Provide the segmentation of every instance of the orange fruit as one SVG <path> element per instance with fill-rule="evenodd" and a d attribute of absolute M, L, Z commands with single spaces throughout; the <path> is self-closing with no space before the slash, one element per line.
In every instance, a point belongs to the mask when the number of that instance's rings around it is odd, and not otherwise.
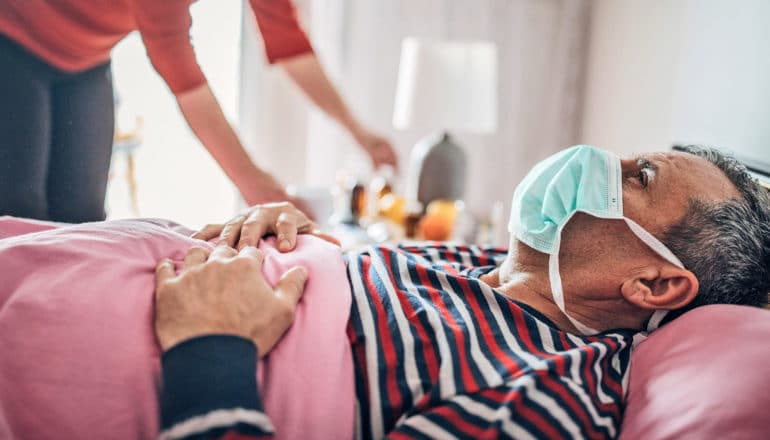
<path fill-rule="evenodd" d="M 451 227 L 453 225 L 457 215 L 457 210 L 455 202 L 454 200 L 438 199 L 429 203 L 426 209 L 426 216 L 435 216 L 443 218 Z"/>
<path fill-rule="evenodd" d="M 430 215 L 426 214 L 420 222 L 418 228 L 422 237 L 426 240 L 444 241 L 449 239 L 452 233 L 453 223 L 448 222 L 444 216 L 438 215 Z"/>

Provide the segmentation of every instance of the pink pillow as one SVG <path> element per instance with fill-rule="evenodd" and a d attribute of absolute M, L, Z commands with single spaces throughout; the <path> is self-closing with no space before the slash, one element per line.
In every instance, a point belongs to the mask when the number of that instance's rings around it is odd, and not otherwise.
<path fill-rule="evenodd" d="M 632 439 L 729 438 L 767 438 L 770 432 L 770 324 L 770 311 L 751 307 L 727 305 L 715 305 L 695 309 L 660 329 L 639 345 L 632 356 L 628 399 L 620 438 Z"/>

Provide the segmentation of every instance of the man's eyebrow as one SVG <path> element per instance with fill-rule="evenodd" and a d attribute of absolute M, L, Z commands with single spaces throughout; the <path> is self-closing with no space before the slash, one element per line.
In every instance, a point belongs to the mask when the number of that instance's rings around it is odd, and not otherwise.
<path fill-rule="evenodd" d="M 658 166 L 654 163 L 647 157 L 643 155 L 639 155 L 635 157 L 635 158 L 637 165 L 641 168 L 652 169 L 650 170 L 656 171 L 658 170 Z"/>

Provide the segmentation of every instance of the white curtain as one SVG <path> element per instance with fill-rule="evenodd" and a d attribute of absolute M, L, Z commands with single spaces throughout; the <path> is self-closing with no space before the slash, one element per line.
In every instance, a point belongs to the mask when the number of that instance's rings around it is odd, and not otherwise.
<path fill-rule="evenodd" d="M 499 54 L 499 117 L 497 134 L 485 136 L 456 135 L 470 157 L 468 175 L 467 204 L 476 215 L 486 215 L 491 205 L 498 200 L 509 206 L 514 187 L 534 162 L 578 140 L 590 6 L 586 0 L 299 0 L 297 4 L 318 56 L 356 114 L 366 124 L 392 137 L 405 167 L 411 146 L 423 136 L 433 131 L 438 127 L 418 127 L 402 132 L 395 131 L 391 124 L 401 42 L 407 36 L 453 39 L 482 39 L 496 42 Z M 285 181 L 310 185 L 330 185 L 337 169 L 362 170 L 368 168 L 368 162 L 345 133 L 321 113 L 309 107 L 298 92 L 278 70 L 266 67 L 252 13 L 244 13 L 240 121 L 241 134 L 257 161 L 273 171 Z"/>

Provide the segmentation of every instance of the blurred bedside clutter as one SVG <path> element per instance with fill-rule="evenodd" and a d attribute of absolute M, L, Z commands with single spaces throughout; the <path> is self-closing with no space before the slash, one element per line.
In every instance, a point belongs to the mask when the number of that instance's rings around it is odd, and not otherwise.
<path fill-rule="evenodd" d="M 507 232 L 503 205 L 502 201 L 495 202 L 487 214 L 475 215 L 468 210 L 463 200 L 435 199 L 426 206 L 409 204 L 404 196 L 394 192 L 387 179 L 380 174 L 367 181 L 341 171 L 338 175 L 337 183 L 332 188 L 292 186 L 288 188 L 289 194 L 303 200 L 311 207 L 320 228 L 340 239 L 343 250 L 348 251 L 372 244 L 408 241 L 448 241 L 454 243 L 499 246 L 507 246 Z"/>

